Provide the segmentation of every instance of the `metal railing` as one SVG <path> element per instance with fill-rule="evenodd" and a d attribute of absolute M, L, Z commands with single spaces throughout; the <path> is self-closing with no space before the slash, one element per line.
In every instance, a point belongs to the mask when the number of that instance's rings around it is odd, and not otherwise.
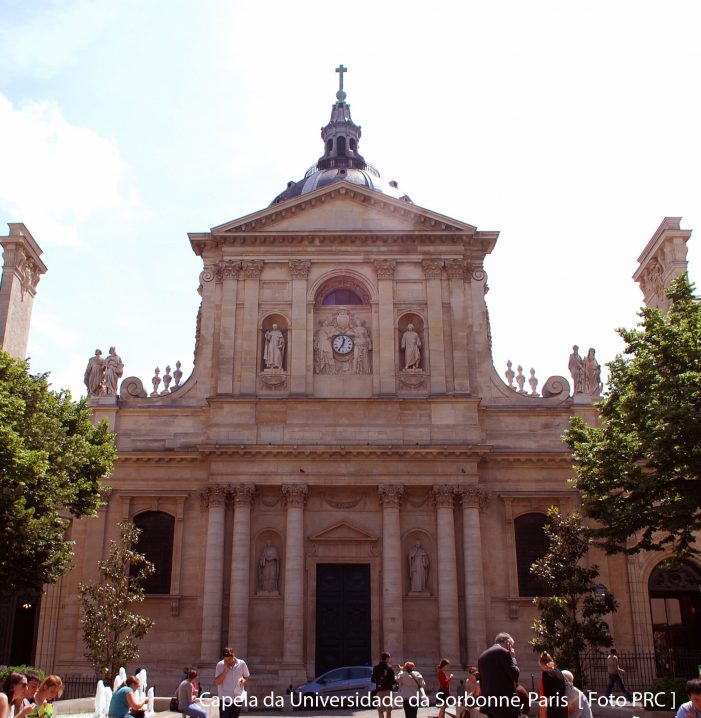
<path fill-rule="evenodd" d="M 617 652 L 620 667 L 624 670 L 623 681 L 629 691 L 646 691 L 656 679 L 668 677 L 688 679 L 699 675 L 698 668 L 701 663 L 701 651 L 674 650 L 651 652 L 627 651 L 621 650 Z M 586 689 L 602 693 L 606 691 L 608 679 L 606 652 L 591 650 L 581 654 L 582 667 L 584 674 Z"/>
<path fill-rule="evenodd" d="M 90 697 L 95 695 L 98 679 L 93 675 L 68 674 L 62 676 L 64 688 L 61 700 Z"/>

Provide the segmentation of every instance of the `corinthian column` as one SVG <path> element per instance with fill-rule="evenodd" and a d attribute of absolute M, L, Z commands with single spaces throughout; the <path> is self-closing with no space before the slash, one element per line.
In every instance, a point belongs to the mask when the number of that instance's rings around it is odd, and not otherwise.
<path fill-rule="evenodd" d="M 400 520 L 399 511 L 403 490 L 402 485 L 381 485 L 378 490 L 383 512 L 382 555 L 382 633 L 381 640 L 382 650 L 386 650 L 392 655 L 401 656 L 403 651 L 402 579 L 401 569 L 403 561 L 400 536 Z"/>
<path fill-rule="evenodd" d="M 234 498 L 235 510 L 232 543 L 232 550 L 230 588 L 229 627 L 227 644 L 234 647 L 239 654 L 244 656 L 248 655 L 248 636 L 250 581 L 250 524 L 251 504 L 255 489 L 254 484 L 239 484 L 234 491 Z"/>
<path fill-rule="evenodd" d="M 456 660 L 460 656 L 457 575 L 455 536 L 453 505 L 454 487 L 449 485 L 438 485 L 433 488 L 433 497 L 436 507 L 437 539 L 437 561 L 439 628 L 440 654 L 444 656 L 454 656 Z"/>
<path fill-rule="evenodd" d="M 202 500 L 208 508 L 208 521 L 205 554 L 205 564 L 202 607 L 201 652 L 201 662 L 210 662 L 218 660 L 220 655 L 222 632 L 222 610 L 224 563 L 224 532 L 226 497 L 225 487 L 217 485 L 208 488 L 202 495 Z"/>
<path fill-rule="evenodd" d="M 486 627 L 486 615 L 480 519 L 480 511 L 487 507 L 489 493 L 474 486 L 461 487 L 463 515 L 463 546 L 465 585 L 465 601 L 468 663 L 475 663 L 479 655 L 487 644 Z"/>
<path fill-rule="evenodd" d="M 283 484 L 282 489 L 283 497 L 287 507 L 286 541 L 285 550 L 283 619 L 284 631 L 284 644 L 282 662 L 285 667 L 302 669 L 304 660 L 303 639 L 304 617 L 304 505 L 309 490 L 306 484 Z"/>

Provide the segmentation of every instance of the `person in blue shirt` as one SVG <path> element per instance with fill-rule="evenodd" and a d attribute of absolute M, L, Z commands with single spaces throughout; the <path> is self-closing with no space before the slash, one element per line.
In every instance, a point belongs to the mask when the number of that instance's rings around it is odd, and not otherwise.
<path fill-rule="evenodd" d="M 113 695 L 111 699 L 108 711 L 109 718 L 125 718 L 130 715 L 130 711 L 142 711 L 149 701 L 139 702 L 134 694 L 139 685 L 137 678 L 133 674 L 127 677 L 125 684 L 120 687 Z"/>
<path fill-rule="evenodd" d="M 686 685 L 686 691 L 690 701 L 683 703 L 679 708 L 675 718 L 701 718 L 701 678 L 695 678 L 688 681 Z"/>

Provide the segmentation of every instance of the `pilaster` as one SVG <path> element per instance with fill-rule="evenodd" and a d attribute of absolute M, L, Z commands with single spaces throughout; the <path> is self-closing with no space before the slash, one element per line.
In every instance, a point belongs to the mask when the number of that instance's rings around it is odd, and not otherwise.
<path fill-rule="evenodd" d="M 304 675 L 304 656 L 303 639 L 304 617 L 304 573 L 305 569 L 304 550 L 304 507 L 308 492 L 307 484 L 282 484 L 283 499 L 287 508 L 284 578 L 284 599 L 283 608 L 284 644 L 282 660 L 283 668 Z"/>
<path fill-rule="evenodd" d="M 222 634 L 222 606 L 224 579 L 224 531 L 225 525 L 226 491 L 222 485 L 215 485 L 208 488 L 201 496 L 204 505 L 207 509 L 208 515 L 205 555 L 202 607 L 201 649 L 200 654 L 202 663 L 216 662 L 220 657 Z"/>
<path fill-rule="evenodd" d="M 263 260 L 246 260 L 241 262 L 244 279 L 244 303 L 243 326 L 240 351 L 241 363 L 241 394 L 254 394 L 256 390 L 257 361 L 260 338 L 258 323 L 259 293 L 260 279 L 264 264 Z"/>
<path fill-rule="evenodd" d="M 427 309 L 428 319 L 428 335 L 430 370 L 430 385 L 432 394 L 446 394 L 446 370 L 444 338 L 444 324 L 441 280 L 443 264 L 441 260 L 429 259 L 423 259 L 422 266 L 426 282 Z"/>
<path fill-rule="evenodd" d="M 393 280 L 396 267 L 396 260 L 390 259 L 379 259 L 374 261 L 378 280 L 378 291 L 379 305 L 378 309 L 379 327 L 379 346 L 380 394 L 394 394 L 396 390 L 395 364 L 396 346 L 394 307 L 394 291 Z"/>
<path fill-rule="evenodd" d="M 233 494 L 234 510 L 234 517 L 230 579 L 230 599 L 229 614 L 228 645 L 236 646 L 241 655 L 248 655 L 248 635 L 250 584 L 250 541 L 251 507 L 252 501 L 255 491 L 255 485 L 247 483 L 242 483 L 235 487 Z"/>
<path fill-rule="evenodd" d="M 457 575 L 457 564 L 453 507 L 454 487 L 449 485 L 438 485 L 433 488 L 432 494 L 436 509 L 437 557 L 438 577 L 438 601 L 440 654 L 446 656 L 460 656 Z"/>
<path fill-rule="evenodd" d="M 225 259 L 218 263 L 217 272 L 217 278 L 221 283 L 221 313 L 219 334 L 218 361 L 219 369 L 218 374 L 217 389 L 219 393 L 233 393 L 234 355 L 236 326 L 237 286 L 241 262 L 237 260 Z"/>
<path fill-rule="evenodd" d="M 307 390 L 307 344 L 306 340 L 307 326 L 307 282 L 312 260 L 300 259 L 291 259 L 289 264 L 292 281 L 292 313 L 290 329 L 290 353 L 291 394 L 305 394 Z"/>
<path fill-rule="evenodd" d="M 382 628 L 381 645 L 394 656 L 401 656 L 403 651 L 402 571 L 401 567 L 403 562 L 401 547 L 400 505 L 404 490 L 401 485 L 393 484 L 380 485 L 378 491 L 382 509 L 383 532 L 382 537 Z"/>
<path fill-rule="evenodd" d="M 486 610 L 480 518 L 480 514 L 488 505 L 489 493 L 473 485 L 460 487 L 459 492 L 462 502 L 463 538 L 464 584 L 467 644 L 467 662 L 475 664 L 479 655 L 488 643 L 486 632 Z"/>

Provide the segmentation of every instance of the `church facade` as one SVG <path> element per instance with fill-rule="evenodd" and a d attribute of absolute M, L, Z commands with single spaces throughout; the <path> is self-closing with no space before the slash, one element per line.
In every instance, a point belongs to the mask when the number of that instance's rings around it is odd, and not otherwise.
<path fill-rule="evenodd" d="M 107 419 L 117 435 L 119 456 L 99 518 L 74 522 L 70 537 L 76 541 L 75 569 L 59 583 L 48 587 L 41 606 L 34 663 L 61 673 L 89 672 L 80 635 L 78 583 L 98 579 L 97 565 L 124 518 L 143 528 L 142 547 L 157 565 L 142 610 L 157 622 L 142 647 L 140 660 L 158 685 L 173 685 L 183 665 L 198 665 L 204 684 L 225 645 L 245 657 L 254 676 L 251 691 L 279 690 L 333 667 L 371 662 L 386 649 L 395 661 L 412 659 L 427 675 L 442 656 L 458 667 L 473 663 L 499 630 L 515 635 L 523 669 L 537 664 L 528 647 L 535 589 L 527 567 L 544 549 L 542 528 L 547 507 L 577 508 L 570 454 L 560 438 L 573 414 L 595 422 L 596 385 L 553 376 L 542 384 L 509 370 L 505 383 L 492 364 L 484 262 L 499 236 L 417 206 L 393 183 L 386 183 L 359 153 L 360 132 L 341 88 L 322 136 L 324 153 L 300 182 L 292 183 L 265 209 L 188 238 L 201 263 L 194 373 L 183 382 L 169 374 L 148 393 L 139 378 L 125 378 L 117 395 L 96 381 L 91 392 L 96 420 Z M 655 639 L 649 582 L 663 556 L 596 557 L 604 590 L 612 590 L 622 607 L 607 620 L 619 648 L 652 651 Z M 654 296 L 685 259 L 686 233 L 675 218 L 665 220 L 641 259 L 640 279 Z M 700 570 L 690 565 L 687 580 L 698 595 Z"/>

